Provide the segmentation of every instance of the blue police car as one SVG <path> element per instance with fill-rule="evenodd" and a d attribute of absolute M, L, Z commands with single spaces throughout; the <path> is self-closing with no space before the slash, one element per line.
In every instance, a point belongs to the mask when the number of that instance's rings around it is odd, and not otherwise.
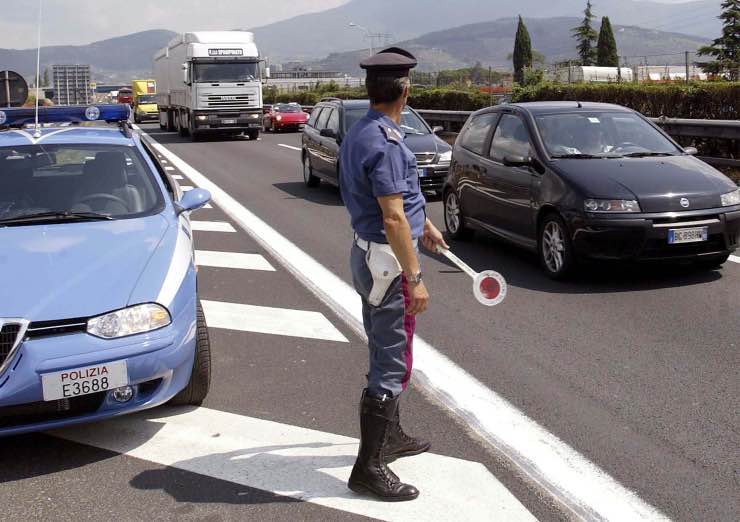
<path fill-rule="evenodd" d="M 128 105 L 103 105 L 86 107 L 40 107 L 37 125 L 34 109 L 0 109 L 0 436 L 45 429 L 106 418 L 154 407 L 163 403 L 200 404 L 210 386 L 210 350 L 205 320 L 199 305 L 189 212 L 206 205 L 211 194 L 198 188 L 184 194 L 158 163 L 150 147 L 130 128 Z"/>

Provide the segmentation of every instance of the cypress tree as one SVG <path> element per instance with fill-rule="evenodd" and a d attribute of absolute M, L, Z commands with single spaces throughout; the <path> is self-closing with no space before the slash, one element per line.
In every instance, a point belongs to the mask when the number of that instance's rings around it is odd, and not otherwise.
<path fill-rule="evenodd" d="M 602 20 L 597 46 L 597 65 L 604 67 L 619 67 L 619 58 L 615 39 L 609 17 L 605 16 Z"/>
<path fill-rule="evenodd" d="M 740 0 L 724 0 L 721 5 L 722 13 L 719 17 L 723 22 L 722 35 L 710 45 L 700 48 L 697 54 L 701 56 L 712 56 L 714 60 L 696 63 L 708 73 L 717 74 L 727 74 L 730 80 L 735 81 L 740 80 Z"/>
<path fill-rule="evenodd" d="M 533 59 L 531 40 L 528 30 L 520 14 L 518 24 L 513 55 L 514 77 L 515 81 L 521 84 L 524 82 L 524 73 L 526 69 L 532 67 Z"/>
<path fill-rule="evenodd" d="M 584 11 L 584 18 L 581 25 L 572 30 L 574 38 L 579 42 L 577 48 L 581 61 L 581 65 L 588 66 L 594 65 L 596 58 L 596 51 L 594 44 L 598 35 L 594 29 L 592 22 L 594 18 L 591 1 L 587 0 L 587 5 Z"/>

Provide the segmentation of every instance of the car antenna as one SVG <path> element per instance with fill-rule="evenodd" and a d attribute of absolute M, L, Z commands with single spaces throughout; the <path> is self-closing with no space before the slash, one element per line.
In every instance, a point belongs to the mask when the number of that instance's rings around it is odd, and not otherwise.
<path fill-rule="evenodd" d="M 41 41 L 42 4 L 43 0 L 39 0 L 38 18 L 37 37 L 37 52 L 36 75 L 35 120 L 35 125 L 34 138 L 39 139 L 41 136 L 41 132 L 39 122 L 39 103 L 40 85 L 39 87 L 40 79 L 40 63 Z"/>

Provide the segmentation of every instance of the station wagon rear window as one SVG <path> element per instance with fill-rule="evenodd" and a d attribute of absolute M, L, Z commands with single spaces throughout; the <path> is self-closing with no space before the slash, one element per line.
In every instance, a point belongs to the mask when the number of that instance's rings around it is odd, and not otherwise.
<path fill-rule="evenodd" d="M 48 213 L 97 215 L 107 219 L 118 219 L 143 216 L 159 212 L 163 208 L 164 200 L 161 189 L 137 149 L 129 146 L 66 144 L 53 145 L 29 145 L 0 148 L 0 222 Z"/>

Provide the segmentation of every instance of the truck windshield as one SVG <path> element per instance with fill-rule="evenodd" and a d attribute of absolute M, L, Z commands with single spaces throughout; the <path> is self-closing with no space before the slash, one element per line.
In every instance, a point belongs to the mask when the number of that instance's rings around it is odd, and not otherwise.
<path fill-rule="evenodd" d="M 141 95 L 137 97 L 139 105 L 140 104 L 152 104 L 156 103 L 156 99 L 154 95 Z"/>
<path fill-rule="evenodd" d="M 259 76 L 258 63 L 254 62 L 227 62 L 217 63 L 195 63 L 193 75 L 194 81 L 200 83 L 225 83 L 255 81 Z"/>

